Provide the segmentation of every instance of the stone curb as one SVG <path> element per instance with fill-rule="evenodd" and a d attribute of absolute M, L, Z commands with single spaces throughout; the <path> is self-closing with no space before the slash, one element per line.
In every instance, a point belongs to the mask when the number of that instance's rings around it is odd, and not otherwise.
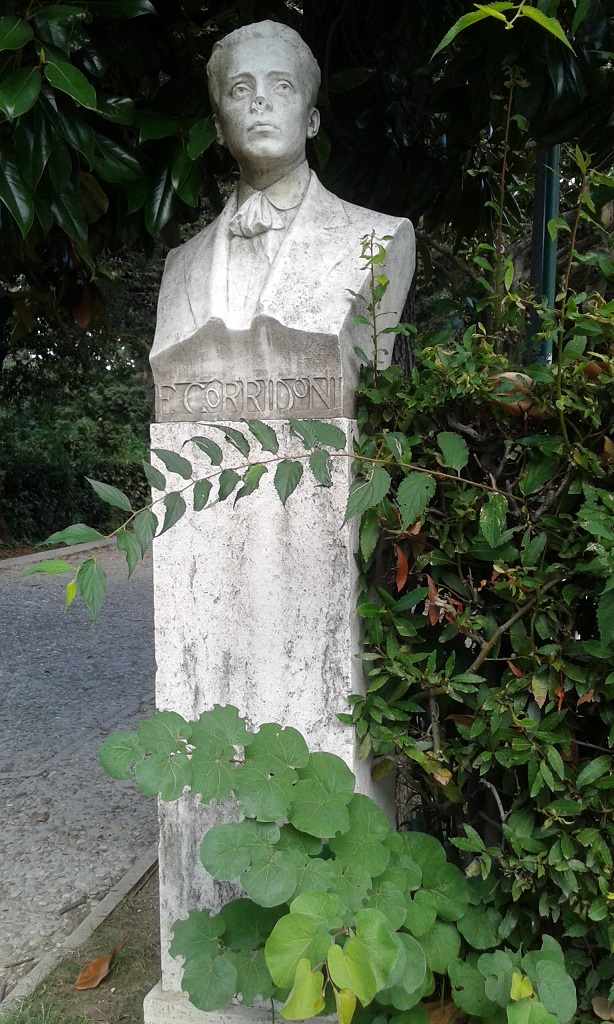
<path fill-rule="evenodd" d="M 90 542 L 48 550 L 43 550 L 39 553 L 34 553 L 12 558 L 0 559 L 0 571 L 4 568 L 12 568 L 21 565 L 25 566 L 58 557 L 80 553 L 95 548 L 108 546 L 116 542 L 114 538 L 110 538 L 107 540 Z"/>
<path fill-rule="evenodd" d="M 15 1009 L 49 976 L 67 954 L 83 946 L 97 929 L 154 866 L 157 860 L 158 848 L 156 843 L 142 856 L 91 912 L 85 920 L 66 938 L 60 947 L 47 953 L 28 975 L 22 978 L 15 987 L 0 1004 L 0 1022 Z"/>

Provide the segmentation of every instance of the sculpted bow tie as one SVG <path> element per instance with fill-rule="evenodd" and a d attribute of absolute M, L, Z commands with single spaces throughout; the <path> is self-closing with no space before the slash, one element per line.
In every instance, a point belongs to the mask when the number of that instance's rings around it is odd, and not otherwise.
<path fill-rule="evenodd" d="M 250 238 L 268 231 L 283 229 L 285 224 L 278 212 L 264 192 L 256 191 L 245 202 L 229 222 L 229 230 L 234 235 Z"/>

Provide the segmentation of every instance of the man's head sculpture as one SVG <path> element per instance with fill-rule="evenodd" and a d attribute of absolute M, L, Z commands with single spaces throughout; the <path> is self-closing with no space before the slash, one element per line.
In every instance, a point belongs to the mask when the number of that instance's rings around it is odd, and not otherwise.
<path fill-rule="evenodd" d="M 319 126 L 319 113 L 315 107 L 321 78 L 319 67 L 310 49 L 296 32 L 285 25 L 266 21 L 239 28 L 215 44 L 207 69 L 210 95 L 219 143 L 227 147 L 237 161 L 243 179 L 257 187 L 265 187 L 292 171 L 304 161 L 306 139 L 316 136 Z"/>

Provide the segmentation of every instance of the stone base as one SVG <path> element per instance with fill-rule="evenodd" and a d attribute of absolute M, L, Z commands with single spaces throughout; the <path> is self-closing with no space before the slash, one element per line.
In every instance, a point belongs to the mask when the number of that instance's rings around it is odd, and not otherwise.
<path fill-rule="evenodd" d="M 160 982 L 145 997 L 143 1006 L 144 1014 L 144 1024 L 271 1024 L 271 1010 L 266 1007 L 245 1006 L 238 1003 L 228 1005 L 216 1011 L 205 1012 L 198 1009 L 189 1001 L 186 993 L 163 990 Z"/>

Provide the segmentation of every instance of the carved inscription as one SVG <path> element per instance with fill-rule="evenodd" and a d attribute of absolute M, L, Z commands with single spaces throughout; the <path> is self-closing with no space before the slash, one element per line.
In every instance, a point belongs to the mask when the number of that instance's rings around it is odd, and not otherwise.
<path fill-rule="evenodd" d="M 333 414 L 337 411 L 341 398 L 341 377 L 308 377 L 223 381 L 219 379 L 175 382 L 171 384 L 162 384 L 157 387 L 157 407 L 159 420 L 180 420 L 186 418 L 201 418 L 270 417 L 284 418 L 298 415 L 325 416 Z"/>

